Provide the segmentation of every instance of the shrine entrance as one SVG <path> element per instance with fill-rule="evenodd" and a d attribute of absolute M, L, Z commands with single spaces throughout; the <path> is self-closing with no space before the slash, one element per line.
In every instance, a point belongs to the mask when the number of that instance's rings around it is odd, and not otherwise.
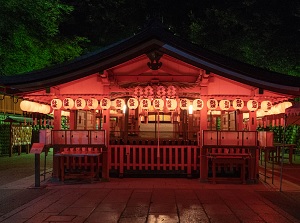
<path fill-rule="evenodd" d="M 200 114 L 186 114 L 189 112 L 184 111 L 180 114 L 174 114 L 174 112 L 165 112 L 147 111 L 147 113 L 138 114 L 134 111 L 129 110 L 127 116 L 127 113 L 112 114 L 110 118 L 110 144 L 144 144 L 148 142 L 150 144 L 155 144 L 159 141 L 163 144 L 175 144 L 182 143 L 182 141 L 189 141 L 189 144 L 196 144 L 197 138 L 197 132 L 199 131 L 200 119 Z"/>

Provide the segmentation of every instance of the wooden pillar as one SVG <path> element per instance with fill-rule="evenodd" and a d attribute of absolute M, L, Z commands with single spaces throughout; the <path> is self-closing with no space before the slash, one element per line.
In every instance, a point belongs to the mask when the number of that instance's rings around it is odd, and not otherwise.
<path fill-rule="evenodd" d="M 59 148 L 54 148 L 53 155 L 53 174 L 53 178 L 57 180 L 59 179 L 60 171 L 60 162 L 59 157 L 55 156 L 54 155 L 56 153 L 60 151 L 55 151 Z M 60 130 L 61 128 L 61 110 L 54 110 L 53 130 Z"/>
<path fill-rule="evenodd" d="M 237 130 L 240 131 L 244 130 L 243 116 L 243 112 L 242 112 L 238 110 L 237 112 L 236 110 L 237 123 L 236 127 L 237 125 Z"/>
<path fill-rule="evenodd" d="M 54 124 L 53 129 L 56 130 L 60 130 L 61 128 L 61 110 L 54 110 L 54 117 L 53 126 Z"/>
<path fill-rule="evenodd" d="M 106 150 L 103 151 L 102 156 L 102 178 L 106 180 L 109 180 L 109 172 L 111 161 L 111 153 L 109 144 L 110 128 L 110 109 L 108 109 L 102 111 L 103 121 L 103 129 L 105 130 L 106 134 L 106 142 L 105 142 L 107 146 Z"/>
<path fill-rule="evenodd" d="M 76 111 L 74 110 L 70 110 L 70 114 L 69 121 L 70 130 L 75 130 L 76 126 Z"/>
<path fill-rule="evenodd" d="M 256 131 L 257 127 L 256 114 L 256 112 L 249 112 L 249 131 Z"/>
<path fill-rule="evenodd" d="M 205 107 L 201 110 L 200 117 L 200 138 L 199 142 L 200 150 L 200 181 L 207 181 L 208 177 L 208 163 L 206 155 L 206 149 L 205 151 L 202 147 L 203 138 L 202 140 L 202 134 L 203 130 L 207 130 L 207 106 L 203 106 Z"/>

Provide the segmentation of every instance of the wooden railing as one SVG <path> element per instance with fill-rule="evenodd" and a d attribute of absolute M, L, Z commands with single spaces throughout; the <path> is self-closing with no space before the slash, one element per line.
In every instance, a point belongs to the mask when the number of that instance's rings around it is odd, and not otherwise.
<path fill-rule="evenodd" d="M 159 174 L 171 175 L 176 176 L 176 174 L 181 174 L 181 176 L 192 177 L 193 174 L 199 174 L 200 168 L 200 162 L 199 158 L 200 154 L 200 148 L 196 145 L 165 145 L 161 146 L 153 145 L 109 145 L 108 148 L 103 148 L 102 151 L 109 151 L 108 154 L 109 172 L 113 174 L 117 173 L 119 177 L 122 177 L 133 172 L 136 174 L 141 176 L 147 174 L 155 177 Z M 86 151 L 90 147 L 98 147 L 94 145 L 54 145 L 55 154 L 63 153 L 65 150 L 70 151 L 76 154 L 77 149 L 81 151 L 84 147 Z M 89 159 L 79 157 L 74 160 L 72 165 L 79 168 L 83 166 L 84 168 L 94 166 L 95 164 L 91 164 Z M 103 156 L 100 156 L 100 159 L 98 163 L 98 172 L 101 173 L 103 169 Z M 57 175 L 61 178 L 61 171 L 62 166 L 57 163 L 58 166 L 53 168 L 58 168 Z"/>
<path fill-rule="evenodd" d="M 197 146 L 184 145 L 180 146 L 164 145 L 165 146 L 149 145 L 110 145 L 111 156 L 110 169 L 112 170 L 116 170 L 119 172 L 119 176 L 122 177 L 126 172 L 131 171 L 138 171 L 142 174 L 143 172 L 147 172 L 170 171 L 180 171 L 187 175 L 187 177 L 191 177 L 193 171 L 199 171 L 200 166 L 199 162 L 200 148 Z"/>

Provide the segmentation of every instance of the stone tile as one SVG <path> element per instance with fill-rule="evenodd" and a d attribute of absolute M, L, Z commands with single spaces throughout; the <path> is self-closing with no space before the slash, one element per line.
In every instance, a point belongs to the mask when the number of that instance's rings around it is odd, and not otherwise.
<path fill-rule="evenodd" d="M 76 216 L 72 221 L 72 223 L 84 223 L 86 220 L 86 218 L 81 216 Z"/>
<path fill-rule="evenodd" d="M 138 217 L 122 218 L 122 216 L 118 222 L 119 223 L 145 223 L 147 218 L 145 217 Z"/>
<path fill-rule="evenodd" d="M 203 204 L 203 207 L 206 213 L 210 216 L 210 215 L 221 214 L 228 215 L 232 214 L 232 212 L 229 208 L 229 207 L 224 204 L 220 204 L 216 203 L 218 204 Z"/>
<path fill-rule="evenodd" d="M 114 223 L 118 222 L 119 217 L 120 219 L 120 214 L 116 213 L 116 212 L 98 211 L 94 211 L 87 219 L 85 222 L 88 223 L 92 223 L 96 222 L 103 223 Z"/>
<path fill-rule="evenodd" d="M 150 206 L 149 214 L 150 213 L 177 213 L 177 207 L 175 203 L 163 203 L 153 202 Z"/>
<path fill-rule="evenodd" d="M 149 208 L 148 207 L 140 206 L 131 206 L 129 207 L 127 206 L 121 216 L 122 218 L 135 217 L 145 217 L 145 218 L 147 217 Z"/>
<path fill-rule="evenodd" d="M 234 212 L 237 217 L 243 221 L 247 220 L 250 221 L 248 220 L 257 221 L 262 221 L 263 219 L 256 213 L 252 210 L 251 209 L 245 210 L 246 209 L 242 209 L 238 210 L 235 210 Z"/>
<path fill-rule="evenodd" d="M 250 208 L 255 212 L 259 214 L 272 214 L 276 215 L 277 213 L 273 208 L 265 204 L 264 205 L 262 204 L 259 204 L 255 205 L 249 205 Z"/>
<path fill-rule="evenodd" d="M 31 218 L 27 221 L 25 222 L 28 223 L 38 223 L 42 222 L 48 218 L 53 214 L 50 213 L 39 213 L 37 214 Z"/>
<path fill-rule="evenodd" d="M 190 209 L 192 210 L 196 209 L 200 209 L 203 210 L 203 208 L 202 204 L 198 201 L 192 200 L 186 200 L 184 201 L 180 201 L 178 202 L 177 200 L 177 204 L 178 210 Z"/>
<path fill-rule="evenodd" d="M 260 214 L 260 216 L 265 222 L 274 223 L 288 223 L 292 222 L 292 221 L 279 214 L 275 214 L 263 213 L 264 214 Z M 298 221 L 299 223 L 300 221 L 300 220 Z"/>
<path fill-rule="evenodd" d="M 126 189 L 122 190 L 118 189 L 116 189 L 112 191 L 103 199 L 102 203 L 110 203 L 114 202 L 118 203 L 123 202 L 127 202 L 129 198 L 132 193 L 132 190 L 130 189 Z"/>
<path fill-rule="evenodd" d="M 233 214 L 208 214 L 209 220 L 210 218 L 210 223 L 240 223 L 240 220 Z"/>
<path fill-rule="evenodd" d="M 213 204 L 223 202 L 221 198 L 215 190 L 196 190 L 195 192 L 197 196 L 199 201 L 204 204 L 208 204 L 212 203 Z"/>
<path fill-rule="evenodd" d="M 198 200 L 198 198 L 196 194 L 195 194 L 193 190 L 182 189 L 180 190 L 176 190 L 175 193 L 176 199 L 177 201 L 181 201 L 190 200 L 188 201 L 194 200 Z"/>
<path fill-rule="evenodd" d="M 93 189 L 87 193 L 79 199 L 74 202 L 71 206 L 74 207 L 96 207 L 107 195 L 110 191 L 111 190 L 104 189 L 100 189 L 102 190 L 96 189 L 98 190 Z"/>
<path fill-rule="evenodd" d="M 237 210 L 248 210 L 249 208 L 249 206 L 244 202 L 240 200 L 226 200 L 224 201 L 226 205 L 230 207 L 230 209 L 234 211 Z"/>
<path fill-rule="evenodd" d="M 209 219 L 203 209 L 183 209 L 185 210 L 180 210 L 179 213 L 180 222 L 183 223 L 200 223 L 198 222 L 204 223 L 208 223 L 209 221 Z"/>
<path fill-rule="evenodd" d="M 162 213 L 157 213 L 153 214 L 149 214 L 148 218 L 147 223 L 177 223 L 179 222 L 179 218 L 178 218 L 177 214 L 173 213 L 168 214 Z"/>
<path fill-rule="evenodd" d="M 69 207 L 67 208 L 59 214 L 64 215 L 72 215 L 79 216 L 87 218 L 92 212 L 95 209 L 91 207 Z"/>
<path fill-rule="evenodd" d="M 155 189 L 152 194 L 151 201 L 153 202 L 170 203 L 174 203 L 176 202 L 174 190 L 157 189 Z"/>
<path fill-rule="evenodd" d="M 26 221 L 27 220 L 26 218 L 22 218 L 19 216 L 13 216 L 9 218 L 2 221 L 0 222 L 3 223 L 22 223 Z"/>
<path fill-rule="evenodd" d="M 148 198 L 150 199 L 152 194 L 152 190 L 148 189 L 135 189 L 132 194 L 131 197 L 132 198 Z"/>
<path fill-rule="evenodd" d="M 96 211 L 109 211 L 107 212 L 115 211 L 120 213 L 125 209 L 126 205 L 126 203 L 117 203 L 113 202 L 111 203 L 103 203 L 99 204 L 95 210 Z"/>
<path fill-rule="evenodd" d="M 150 198 L 133 198 L 135 199 L 130 199 L 127 204 L 127 206 L 147 206 L 147 208 L 150 204 Z"/>
<path fill-rule="evenodd" d="M 44 222 L 70 222 L 77 216 L 72 215 L 68 216 L 64 215 L 52 215 L 48 217 Z"/>

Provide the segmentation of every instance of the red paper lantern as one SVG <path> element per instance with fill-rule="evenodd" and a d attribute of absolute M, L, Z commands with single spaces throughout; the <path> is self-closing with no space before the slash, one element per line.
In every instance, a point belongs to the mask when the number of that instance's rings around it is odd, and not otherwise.
<path fill-rule="evenodd" d="M 243 100 L 238 98 L 238 99 L 233 100 L 233 107 L 235 110 L 239 110 L 243 109 L 244 105 L 244 101 Z"/>
<path fill-rule="evenodd" d="M 132 110 L 137 108 L 138 106 L 138 100 L 135 98 L 129 98 L 127 102 L 127 105 L 129 109 L 133 109 Z"/>
<path fill-rule="evenodd" d="M 74 100 L 71 98 L 65 98 L 63 101 L 63 107 L 66 109 L 72 109 L 74 106 Z"/>
<path fill-rule="evenodd" d="M 124 105 L 125 105 L 125 101 L 122 99 L 119 98 L 114 100 L 115 108 L 115 109 L 119 110 L 117 109 L 123 109 Z"/>
<path fill-rule="evenodd" d="M 86 105 L 86 101 L 85 100 L 81 98 L 77 98 L 75 101 L 75 108 L 81 110 L 79 109 L 84 109 Z"/>
<path fill-rule="evenodd" d="M 56 110 L 61 109 L 62 105 L 62 101 L 59 99 L 52 99 L 51 104 L 52 109 Z"/>
<path fill-rule="evenodd" d="M 183 99 L 181 99 L 180 102 L 180 108 L 183 110 L 188 110 L 190 105 L 190 100 L 185 98 Z"/>
<path fill-rule="evenodd" d="M 267 111 L 271 110 L 272 106 L 272 103 L 269 101 L 262 101 L 261 104 L 261 108 L 263 111 Z"/>
<path fill-rule="evenodd" d="M 166 106 L 169 111 L 174 111 L 177 107 L 177 103 L 176 99 L 167 99 L 166 102 Z"/>
<path fill-rule="evenodd" d="M 209 99 L 207 102 L 208 111 L 209 110 L 216 110 L 218 106 L 218 101 L 215 99 Z"/>
<path fill-rule="evenodd" d="M 97 109 L 98 105 L 98 100 L 94 98 L 91 98 L 86 100 L 86 104 L 89 109 Z"/>
<path fill-rule="evenodd" d="M 258 102 L 255 100 L 249 100 L 247 103 L 247 107 L 249 111 L 256 111 L 258 108 Z"/>
<path fill-rule="evenodd" d="M 111 100 L 107 98 L 104 98 L 100 100 L 100 105 L 101 109 L 102 109 L 106 110 L 110 108 L 111 104 Z"/>
<path fill-rule="evenodd" d="M 202 110 L 204 106 L 204 104 L 203 100 L 199 99 L 195 99 L 194 101 L 193 99 L 193 109 L 196 110 Z"/>
<path fill-rule="evenodd" d="M 163 110 L 164 106 L 164 101 L 162 99 L 158 98 L 153 100 L 153 105 L 154 109 L 159 110 Z"/>
<path fill-rule="evenodd" d="M 149 109 L 151 105 L 151 101 L 148 99 L 142 99 L 140 103 L 140 105 L 141 109 L 146 110 L 148 110 Z"/>
<path fill-rule="evenodd" d="M 222 100 L 219 102 L 219 106 L 221 110 L 229 110 L 230 108 L 230 101 L 228 100 Z"/>

